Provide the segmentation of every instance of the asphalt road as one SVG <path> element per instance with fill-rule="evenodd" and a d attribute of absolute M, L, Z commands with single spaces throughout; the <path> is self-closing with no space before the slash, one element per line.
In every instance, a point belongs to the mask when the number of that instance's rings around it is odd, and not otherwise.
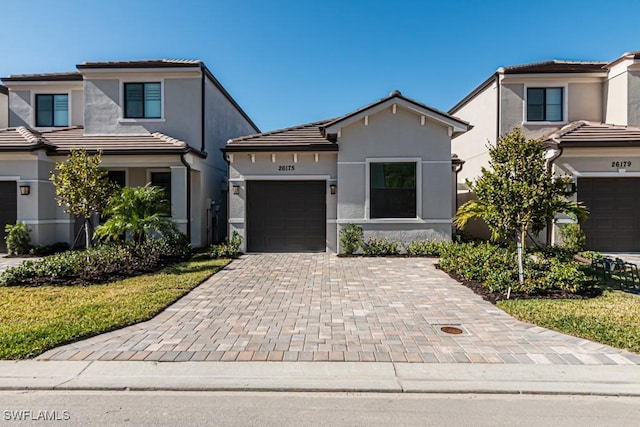
<path fill-rule="evenodd" d="M 169 425 L 184 426 L 195 425 L 248 426 L 408 426 L 412 425 L 463 426 L 543 426 L 547 425 L 578 426 L 635 426 L 640 418 L 640 398 L 584 396 L 402 394 L 238 392 L 52 392 L 36 391 L 32 392 L 0 392 L 0 425 L 85 425 L 89 426 L 110 425 Z"/>

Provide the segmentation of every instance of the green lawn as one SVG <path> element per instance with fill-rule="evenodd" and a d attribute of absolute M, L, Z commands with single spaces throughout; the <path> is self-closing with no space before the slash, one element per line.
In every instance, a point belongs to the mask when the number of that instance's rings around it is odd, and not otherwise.
<path fill-rule="evenodd" d="M 575 336 L 581 337 L 615 347 L 628 350 L 640 354 L 640 296 L 615 290 L 606 290 L 601 297 L 582 300 L 562 300 L 540 299 L 499 301 L 498 306 L 518 319 Z"/>
<path fill-rule="evenodd" d="M 119 328 L 149 319 L 192 289 L 230 262 L 226 259 L 214 260 L 202 258 L 195 259 L 168 267 L 156 273 L 130 278 L 113 283 L 84 286 L 0 287 L 0 359 L 22 359 L 36 356 L 52 348 L 68 342 Z"/>

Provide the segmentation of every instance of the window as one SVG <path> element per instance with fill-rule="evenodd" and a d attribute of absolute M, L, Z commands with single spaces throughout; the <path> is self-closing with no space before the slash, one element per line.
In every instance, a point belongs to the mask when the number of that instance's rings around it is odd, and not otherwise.
<path fill-rule="evenodd" d="M 107 173 L 108 179 L 114 183 L 119 187 L 121 188 L 126 186 L 126 176 L 125 171 L 118 171 L 108 170 Z"/>
<path fill-rule="evenodd" d="M 159 187 L 164 190 L 165 200 L 166 203 L 161 210 L 162 215 L 167 216 L 171 216 L 171 172 L 151 172 L 150 175 L 151 185 L 154 186 Z"/>
<path fill-rule="evenodd" d="M 37 94 L 35 99 L 36 103 L 36 127 L 64 127 L 69 125 L 68 98 L 68 94 L 61 94 L 57 95 L 49 94 Z"/>
<path fill-rule="evenodd" d="M 527 121 L 533 122 L 538 121 L 543 121 L 556 122 L 563 121 L 563 88 L 559 87 L 553 88 L 527 88 Z"/>
<path fill-rule="evenodd" d="M 370 218 L 413 218 L 417 217 L 416 204 L 417 197 L 416 192 L 416 162 L 394 162 L 392 163 L 370 163 Z"/>
<path fill-rule="evenodd" d="M 124 98 L 125 110 L 124 114 L 125 118 L 145 118 L 150 119 L 157 118 L 161 118 L 161 82 L 155 82 L 153 83 L 124 83 Z"/>

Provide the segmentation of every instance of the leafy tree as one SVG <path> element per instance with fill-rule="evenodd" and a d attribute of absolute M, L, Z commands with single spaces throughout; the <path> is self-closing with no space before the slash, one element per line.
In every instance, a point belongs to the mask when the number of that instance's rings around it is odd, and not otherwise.
<path fill-rule="evenodd" d="M 65 206 L 65 212 L 71 214 L 83 217 L 86 247 L 91 247 L 90 219 L 92 215 L 103 211 L 111 194 L 115 189 L 115 185 L 109 180 L 107 171 L 99 167 L 101 163 L 101 151 L 94 155 L 88 155 L 85 149 L 76 150 L 72 149 L 66 162 L 56 162 L 55 168 L 59 173 L 52 172 L 50 178 L 56 189 L 56 200 L 59 206 Z"/>
<path fill-rule="evenodd" d="M 492 232 L 492 241 L 516 239 L 524 252 L 527 232 L 539 233 L 559 213 L 567 214 L 583 222 L 588 214 L 586 207 L 580 203 L 567 200 L 572 193 L 567 191 L 567 185 L 571 182 L 567 177 L 554 177 L 546 163 L 543 144 L 540 140 L 527 140 L 519 127 L 510 133 L 500 138 L 496 147 L 489 147 L 490 161 L 490 169 L 483 168 L 480 177 L 473 183 L 467 181 L 467 185 L 476 195 L 478 199 L 469 201 L 459 207 L 454 223 L 462 229 L 472 218 L 482 218 Z"/>
<path fill-rule="evenodd" d="M 109 216 L 106 222 L 96 229 L 96 236 L 107 241 L 117 241 L 125 239 L 127 235 L 134 241 L 139 243 L 156 233 L 164 234 L 177 233 L 177 227 L 171 219 L 162 215 L 166 210 L 167 201 L 163 189 L 148 184 L 142 187 L 125 187 L 110 198 L 105 214 Z"/>

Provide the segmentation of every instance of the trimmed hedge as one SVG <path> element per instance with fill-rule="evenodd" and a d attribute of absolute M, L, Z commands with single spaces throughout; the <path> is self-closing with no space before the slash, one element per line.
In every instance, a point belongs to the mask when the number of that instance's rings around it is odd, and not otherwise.
<path fill-rule="evenodd" d="M 82 251 L 67 251 L 48 256 L 38 260 L 28 260 L 15 267 L 8 268 L 0 274 L 0 286 L 30 286 L 102 283 L 154 271 L 170 263 L 186 259 L 191 255 L 191 248 L 187 238 L 180 233 L 160 239 L 154 239 L 138 244 L 131 242 L 120 244 L 95 246 Z"/>

